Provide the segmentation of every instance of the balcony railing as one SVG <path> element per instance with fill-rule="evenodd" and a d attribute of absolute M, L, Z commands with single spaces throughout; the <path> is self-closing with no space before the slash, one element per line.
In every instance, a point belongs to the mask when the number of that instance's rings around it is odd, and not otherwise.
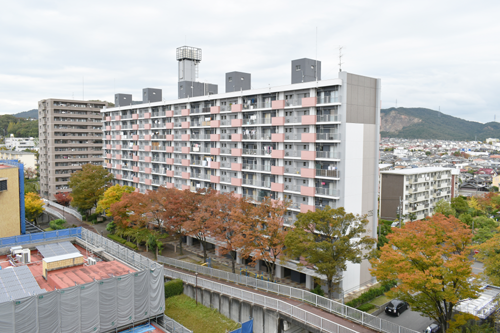
<path fill-rule="evenodd" d="M 336 189 L 322 188 L 316 188 L 315 193 L 319 195 L 332 196 L 338 197 L 340 192 Z"/>
<path fill-rule="evenodd" d="M 340 159 L 341 153 L 339 152 L 334 152 L 322 151 L 324 152 L 319 151 L 317 152 L 316 153 L 316 158 L 321 158 L 336 159 Z"/>
<path fill-rule="evenodd" d="M 330 170 L 316 169 L 316 176 L 325 177 L 339 178 L 340 177 L 340 173 L 339 170 Z"/>
<path fill-rule="evenodd" d="M 297 185 L 289 184 L 285 184 L 284 189 L 286 191 L 300 192 L 301 190 L 301 186 Z"/>
<path fill-rule="evenodd" d="M 340 133 L 317 133 L 316 135 L 316 139 L 319 140 L 340 140 Z"/>
<path fill-rule="evenodd" d="M 341 101 L 341 96 L 339 95 L 335 96 L 323 96 L 317 97 L 317 104 L 335 103 L 340 103 Z"/>
<path fill-rule="evenodd" d="M 285 173 L 294 174 L 300 174 L 301 170 L 301 169 L 296 167 L 290 166 L 285 166 L 285 170 L 284 171 Z"/>
<path fill-rule="evenodd" d="M 341 120 L 341 119 L 340 115 L 317 115 L 317 122 L 340 122 Z"/>

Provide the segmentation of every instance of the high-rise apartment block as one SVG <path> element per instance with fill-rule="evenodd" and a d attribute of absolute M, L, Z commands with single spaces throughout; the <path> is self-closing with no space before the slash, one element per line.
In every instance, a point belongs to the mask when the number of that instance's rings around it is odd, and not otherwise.
<path fill-rule="evenodd" d="M 455 193 L 458 189 L 455 184 L 455 179 L 451 169 L 438 167 L 429 167 L 425 168 L 415 168 L 385 171 L 381 172 L 380 218 L 394 221 L 400 212 L 402 221 L 415 220 L 420 220 L 428 216 L 433 215 L 436 203 L 441 200 L 449 201 L 456 196 Z M 410 220 L 410 214 L 414 215 Z"/>
<path fill-rule="evenodd" d="M 377 215 L 379 117 L 380 80 L 340 71 L 338 80 L 309 80 L 283 86 L 249 90 L 250 84 L 218 94 L 207 93 L 169 101 L 104 109 L 104 131 L 105 167 L 114 174 L 116 183 L 133 186 L 142 192 L 162 186 L 193 190 L 207 188 L 246 197 L 256 202 L 266 197 L 291 201 L 286 224 L 292 225 L 298 213 L 329 207 L 344 207 L 347 212 L 369 215 L 368 235 L 376 237 Z M 367 262 L 351 265 L 344 278 L 344 291 L 371 279 Z M 234 71 L 229 77 L 244 81 L 251 76 L 236 76 Z M 185 58 L 201 59 L 201 54 L 186 54 Z M 319 62 L 302 61 L 300 65 L 314 66 Z M 196 61 L 191 59 L 189 73 L 196 69 Z M 183 74 L 182 85 L 187 74 Z M 189 72 L 182 66 L 183 73 Z"/>
<path fill-rule="evenodd" d="M 102 151 L 102 116 L 99 111 L 107 104 L 103 102 L 95 102 L 76 100 L 54 99 L 40 100 L 38 107 L 39 121 L 39 143 L 40 189 L 42 197 L 51 200 L 57 192 L 66 192 L 70 190 L 67 184 L 72 173 L 81 170 L 82 165 L 90 163 L 101 166 L 103 162 Z"/>

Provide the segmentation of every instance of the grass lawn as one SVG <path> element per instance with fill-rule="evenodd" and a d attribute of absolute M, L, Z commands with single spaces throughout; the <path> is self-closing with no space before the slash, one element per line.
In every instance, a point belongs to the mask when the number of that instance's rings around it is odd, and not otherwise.
<path fill-rule="evenodd" d="M 383 295 L 376 298 L 370 302 L 369 303 L 377 306 L 381 306 L 390 301 L 391 299 L 387 297 L 384 295 Z"/>
<path fill-rule="evenodd" d="M 171 297 L 165 300 L 165 314 L 178 322 L 195 333 L 217 333 L 235 330 L 241 325 L 220 314 L 217 310 L 208 308 L 198 303 L 197 307 L 194 300 L 183 294 L 177 296 Z"/>
<path fill-rule="evenodd" d="M 47 232 L 49 231 L 53 231 L 55 229 L 53 229 L 49 227 L 50 228 L 42 229 Z"/>

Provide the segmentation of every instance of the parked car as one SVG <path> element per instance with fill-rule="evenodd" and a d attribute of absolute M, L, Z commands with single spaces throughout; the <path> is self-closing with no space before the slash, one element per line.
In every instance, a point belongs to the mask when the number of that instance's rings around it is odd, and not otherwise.
<path fill-rule="evenodd" d="M 432 323 L 422 332 L 427 333 L 436 333 L 441 332 L 441 328 L 439 324 L 437 323 Z"/>
<path fill-rule="evenodd" d="M 394 221 L 391 225 L 391 227 L 395 228 L 393 227 L 399 227 L 400 223 L 399 225 L 399 221 Z"/>
<path fill-rule="evenodd" d="M 399 316 L 401 313 L 408 309 L 408 303 L 405 302 L 400 300 L 395 299 L 389 302 L 384 311 L 388 314 Z"/>

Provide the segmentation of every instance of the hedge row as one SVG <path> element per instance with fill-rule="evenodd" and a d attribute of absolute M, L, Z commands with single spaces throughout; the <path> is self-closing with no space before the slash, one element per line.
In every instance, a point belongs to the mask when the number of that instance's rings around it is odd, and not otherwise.
<path fill-rule="evenodd" d="M 183 281 L 180 279 L 176 279 L 165 283 L 164 285 L 165 293 L 165 298 L 169 298 L 170 297 L 179 295 L 183 293 Z"/>
<path fill-rule="evenodd" d="M 358 310 L 366 312 L 376 307 L 375 306 L 375 305 L 368 303 L 361 305 L 357 308 Z"/>
<path fill-rule="evenodd" d="M 125 244 L 127 241 L 124 239 L 116 235 L 110 234 L 108 235 L 107 236 L 107 237 L 122 244 Z"/>
<path fill-rule="evenodd" d="M 390 282 L 378 288 L 373 288 L 361 294 L 358 298 L 354 299 L 349 302 L 345 304 L 352 307 L 357 307 L 374 299 L 377 297 L 382 295 L 393 287 L 397 285 L 397 283 L 395 282 Z"/>
<path fill-rule="evenodd" d="M 110 234 L 107 237 L 128 247 L 135 250 L 139 250 L 138 249 L 137 245 L 131 242 L 129 242 L 122 238 L 116 235 Z"/>

